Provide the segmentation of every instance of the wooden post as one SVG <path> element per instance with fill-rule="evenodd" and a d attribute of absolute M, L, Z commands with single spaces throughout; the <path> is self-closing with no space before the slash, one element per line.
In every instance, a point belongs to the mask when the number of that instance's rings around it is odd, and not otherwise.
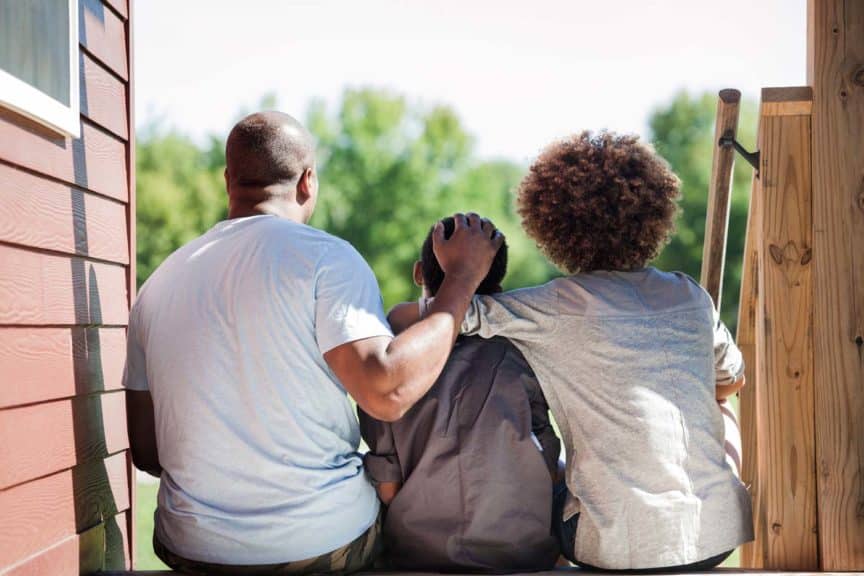
<path fill-rule="evenodd" d="M 758 224 L 758 296 L 756 340 L 759 390 L 757 399 L 759 509 L 766 519 L 757 535 L 763 547 L 763 569 L 816 570 L 819 566 L 817 548 L 812 316 L 812 251 L 810 125 L 809 104 L 811 96 L 809 87 L 763 89 L 759 132 L 761 197 Z"/>
<path fill-rule="evenodd" d="M 819 495 L 819 540 L 823 570 L 864 570 L 864 0 L 808 0 L 808 81 L 814 92 L 812 119 L 814 255 L 814 334 L 816 391 L 815 406 Z"/>
<path fill-rule="evenodd" d="M 761 507 L 757 459 L 759 443 L 757 434 L 758 404 L 757 394 L 761 389 L 758 379 L 758 360 L 756 352 L 756 326 L 758 291 L 758 225 L 760 221 L 759 200 L 761 195 L 760 182 L 754 170 L 750 194 L 738 315 L 736 342 L 744 358 L 746 383 L 739 393 L 739 408 L 742 439 L 742 458 L 741 479 L 750 491 L 753 507 L 755 534 L 764 533 L 764 518 Z M 741 565 L 746 568 L 757 569 L 762 568 L 763 549 L 763 539 L 759 537 L 756 541 L 744 545 L 741 550 Z"/>
<path fill-rule="evenodd" d="M 728 228 L 728 222 L 735 151 L 731 146 L 719 146 L 720 137 L 736 138 L 739 113 L 740 91 L 732 89 L 724 89 L 719 92 L 714 138 L 714 147 L 705 234 L 703 246 L 703 255 L 700 279 L 702 285 L 711 296 L 717 309 L 720 310 L 722 284 Z"/>

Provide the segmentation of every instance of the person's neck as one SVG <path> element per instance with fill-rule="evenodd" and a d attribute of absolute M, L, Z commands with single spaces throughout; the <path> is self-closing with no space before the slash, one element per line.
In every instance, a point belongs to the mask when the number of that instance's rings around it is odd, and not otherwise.
<path fill-rule="evenodd" d="M 290 220 L 301 224 L 305 224 L 305 213 L 300 205 L 290 203 L 265 201 L 254 204 L 239 203 L 230 205 L 228 218 L 233 219 L 261 215 L 271 215 Z"/>

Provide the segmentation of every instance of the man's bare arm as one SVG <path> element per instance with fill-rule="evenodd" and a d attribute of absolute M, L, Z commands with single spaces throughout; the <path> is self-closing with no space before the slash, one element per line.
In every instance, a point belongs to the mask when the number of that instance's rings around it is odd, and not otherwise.
<path fill-rule="evenodd" d="M 159 462 L 155 430 L 155 418 L 152 398 L 149 391 L 142 391 L 126 390 L 127 426 L 133 463 L 138 468 L 156 477 L 160 477 L 162 469 Z"/>
<path fill-rule="evenodd" d="M 436 256 L 445 274 L 445 278 L 426 317 L 394 338 L 375 337 L 344 344 L 324 353 L 324 359 L 360 407 L 371 416 L 383 421 L 396 421 L 428 391 L 443 369 L 453 344 L 459 332 L 461 322 L 477 287 L 485 276 L 503 239 L 491 223 L 482 221 L 475 213 L 467 216 L 456 215 L 456 227 L 450 239 L 445 241 L 443 226 L 436 226 L 432 241 Z"/>

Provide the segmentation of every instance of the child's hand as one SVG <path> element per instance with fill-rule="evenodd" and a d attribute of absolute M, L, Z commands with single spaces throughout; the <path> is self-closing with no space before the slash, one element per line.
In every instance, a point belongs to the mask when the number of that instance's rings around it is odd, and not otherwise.
<path fill-rule="evenodd" d="M 389 506 L 401 487 L 401 483 L 397 482 L 382 482 L 375 487 L 380 500 L 385 506 Z"/>
<path fill-rule="evenodd" d="M 742 374 L 740 378 L 731 384 L 722 385 L 718 384 L 716 387 L 716 399 L 718 402 L 724 400 L 737 393 L 745 384 L 745 378 Z"/>

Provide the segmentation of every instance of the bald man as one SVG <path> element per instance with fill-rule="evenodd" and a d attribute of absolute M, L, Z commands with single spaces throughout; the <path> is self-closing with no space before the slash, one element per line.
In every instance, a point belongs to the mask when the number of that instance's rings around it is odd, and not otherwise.
<path fill-rule="evenodd" d="M 156 552 L 171 568 L 206 574 L 347 573 L 370 565 L 379 549 L 379 503 L 358 455 L 359 429 L 348 395 L 367 413 L 385 422 L 399 419 L 432 385 L 444 366 L 473 293 L 486 274 L 504 238 L 476 215 L 457 215 L 457 228 L 448 241 L 439 225 L 433 247 L 446 276 L 429 316 L 395 338 L 386 320 L 376 279 L 363 258 L 346 242 L 307 225 L 314 211 L 318 190 L 313 137 L 295 119 L 278 112 L 248 115 L 232 129 L 226 144 L 226 177 L 230 217 L 168 257 L 141 289 L 130 316 L 125 376 L 130 440 L 134 465 L 161 478 L 154 538 Z"/>

